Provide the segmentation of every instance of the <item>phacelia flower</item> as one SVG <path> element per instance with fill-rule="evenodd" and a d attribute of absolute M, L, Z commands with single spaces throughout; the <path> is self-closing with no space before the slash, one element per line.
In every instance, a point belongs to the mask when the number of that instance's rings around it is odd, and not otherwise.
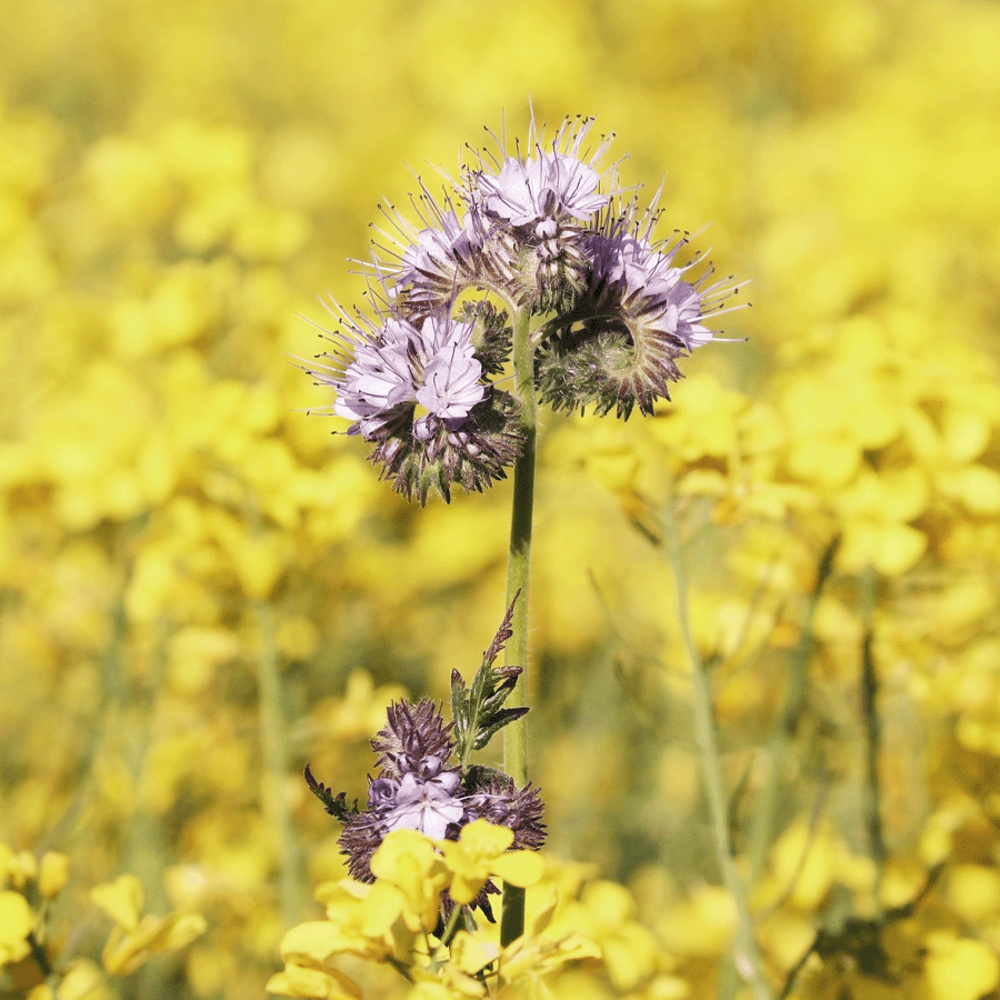
<path fill-rule="evenodd" d="M 396 280 L 401 284 L 405 285 L 438 276 L 454 280 L 461 272 L 463 267 L 471 268 L 477 252 L 483 245 L 484 239 L 482 232 L 477 232 L 473 213 L 466 213 L 464 222 L 460 221 L 453 210 L 440 213 L 437 227 L 429 227 L 419 230 L 412 245 L 405 247 Z"/>
<path fill-rule="evenodd" d="M 418 327 L 403 319 L 390 317 L 375 337 L 365 337 L 355 348 L 354 359 L 334 382 L 339 394 L 333 408 L 337 414 L 357 421 L 347 433 L 360 434 L 371 441 L 380 426 L 396 408 L 419 402 L 429 417 L 452 421 L 452 429 L 457 429 L 470 410 L 486 396 L 486 387 L 479 383 L 482 367 L 474 356 L 471 324 L 451 321 L 449 317 L 439 314 L 428 316 Z"/>
<path fill-rule="evenodd" d="M 389 259 L 376 259 L 375 266 L 381 280 L 388 286 L 393 303 L 414 315 L 449 307 L 458 289 L 472 284 L 499 285 L 511 278 L 510 266 L 504 266 L 506 254 L 489 253 L 487 234 L 479 212 L 473 207 L 466 209 L 461 220 L 453 209 L 440 209 L 428 193 L 424 193 L 421 198 L 427 212 L 436 223 L 414 231 L 399 214 L 389 217 L 403 240 L 388 236 L 396 249 L 383 250 Z"/>
<path fill-rule="evenodd" d="M 484 370 L 475 356 L 475 348 L 471 341 L 473 326 L 467 323 L 455 322 L 440 314 L 428 316 L 421 325 L 420 339 L 427 354 L 421 375 L 421 385 L 416 391 L 416 400 L 427 413 L 422 419 L 435 418 L 440 421 L 450 421 L 451 429 L 458 429 L 473 407 L 484 399 L 488 389 L 479 381 Z"/>
<path fill-rule="evenodd" d="M 544 235 L 553 231 L 551 226 L 543 228 L 542 221 L 568 217 L 584 223 L 608 202 L 609 196 L 597 191 L 600 178 L 598 172 L 575 157 L 561 152 L 539 150 L 537 155 L 523 160 L 516 157 L 507 157 L 498 176 L 480 174 L 479 185 L 487 215 L 515 226 L 534 226 L 536 235 Z"/>
<path fill-rule="evenodd" d="M 634 200 L 622 208 L 605 213 L 600 225 L 586 237 L 586 253 L 590 266 L 584 294 L 571 314 L 548 321 L 535 358 L 535 379 L 540 399 L 558 409 L 582 409 L 592 404 L 599 415 L 613 410 L 625 419 L 636 406 L 642 414 L 652 414 L 658 399 L 669 399 L 669 383 L 683 377 L 675 361 L 716 338 L 705 322 L 729 310 L 724 307 L 740 286 L 730 277 L 712 283 L 713 266 L 698 255 L 678 265 L 674 259 L 689 243 L 687 235 L 676 234 L 671 241 L 653 241 L 651 234 L 658 217 L 654 204 L 639 216 Z"/>
<path fill-rule="evenodd" d="M 593 244 L 593 287 L 611 289 L 617 296 L 625 315 L 642 320 L 648 329 L 680 341 L 687 352 L 710 341 L 714 336 L 702 323 L 702 296 L 694 285 L 681 279 L 690 264 L 680 267 L 673 266 L 674 255 L 688 242 L 684 237 L 666 249 L 657 250 L 645 239 L 625 235 L 615 239 L 596 238 Z"/>
<path fill-rule="evenodd" d="M 377 778 L 369 776 L 367 807 L 361 810 L 356 801 L 348 807 L 345 792 L 336 795 L 314 779 L 307 765 L 305 773 L 307 783 L 329 812 L 344 825 L 339 841 L 353 878 L 366 882 L 374 881 L 370 860 L 388 834 L 403 829 L 416 830 L 437 841 L 457 841 L 464 826 L 481 819 L 512 831 L 511 850 L 538 850 L 544 841 L 543 805 L 538 789 L 530 785 L 518 789 L 508 774 L 467 762 L 473 750 L 483 749 L 498 731 L 526 714 L 527 707 L 504 708 L 523 669 L 517 666 L 492 666 L 511 636 L 512 602 L 470 686 L 456 670 L 452 675 L 452 722 L 446 724 L 439 707 L 426 697 L 415 704 L 403 701 L 388 706 L 385 725 L 370 741 L 376 757 Z M 497 890 L 486 885 L 474 904 L 490 915 L 487 895 Z M 445 893 L 441 906 L 446 913 L 452 904 Z"/>
<path fill-rule="evenodd" d="M 399 783 L 392 808 L 384 815 L 386 830 L 411 829 L 417 830 L 434 839 L 445 839 L 449 825 L 461 825 L 466 811 L 464 803 L 454 795 L 459 783 L 459 775 L 453 772 L 446 772 L 435 778 L 424 780 L 411 773 L 405 774 Z"/>
<path fill-rule="evenodd" d="M 389 320 L 377 335 L 361 339 L 354 349 L 354 356 L 341 377 L 328 380 L 338 389 L 333 411 L 339 416 L 355 421 L 348 433 L 358 434 L 370 440 L 392 419 L 393 412 L 416 401 L 416 383 L 411 358 L 413 343 L 419 343 L 419 331 L 404 321 Z"/>
<path fill-rule="evenodd" d="M 549 140 L 533 121 L 524 147 L 493 135 L 496 148 L 469 152 L 458 182 L 447 179 L 440 199 L 422 183 L 411 202 L 420 224 L 411 224 L 392 206 L 384 212 L 389 223 L 365 270 L 384 312 L 371 321 L 347 319 L 348 331 L 332 335 L 337 347 L 315 376 L 338 392 L 332 411 L 352 422 L 347 432 L 373 443 L 371 458 L 398 491 L 423 503 L 432 489 L 449 499 L 452 484 L 479 491 L 501 478 L 520 454 L 525 438 L 518 398 L 496 386 L 492 378 L 506 373 L 515 324 L 528 323 L 534 389 L 540 400 L 560 410 L 586 409 L 628 418 L 634 409 L 648 416 L 682 375 L 677 362 L 718 337 L 713 321 L 735 307 L 730 301 L 741 286 L 730 277 L 717 281 L 703 254 L 677 260 L 689 243 L 686 234 L 659 241 L 653 234 L 660 216 L 655 203 L 640 211 L 636 196 L 623 197 L 615 165 L 603 165 L 611 138 L 590 142 L 593 119 L 567 119 Z"/>
<path fill-rule="evenodd" d="M 594 123 L 592 119 L 567 120 L 550 141 L 545 141 L 532 124 L 528 145 L 531 152 L 525 157 L 518 148 L 513 156 L 506 153 L 504 140 L 499 140 L 500 157 L 481 155 L 479 164 L 467 170 L 468 198 L 493 224 L 492 234 L 512 253 L 517 280 L 511 283 L 512 298 L 538 312 L 566 311 L 583 289 L 586 263 L 580 244 L 595 215 L 611 201 L 611 193 L 600 190 L 602 175 L 598 168 L 609 144 L 603 140 L 592 154 L 583 153 L 584 143 Z"/>
<path fill-rule="evenodd" d="M 325 363 L 307 369 L 319 382 L 333 386 L 338 394 L 332 411 L 353 422 L 346 432 L 375 444 L 371 456 L 399 492 L 424 502 L 432 488 L 448 499 L 452 483 L 460 483 L 467 491 L 480 490 L 497 478 L 504 478 L 520 449 L 523 434 L 515 417 L 516 407 L 512 397 L 486 383 L 473 340 L 475 324 L 438 311 L 415 321 L 392 313 L 381 322 L 346 320 L 347 331 L 326 332 L 335 349 L 319 356 Z"/>
<path fill-rule="evenodd" d="M 512 779 L 500 772 L 474 765 L 463 770 L 450 763 L 455 746 L 451 724 L 445 724 L 440 711 L 428 698 L 413 705 L 405 701 L 389 706 L 385 727 L 370 741 L 380 770 L 378 778 L 370 779 L 367 809 L 348 808 L 343 795 L 335 798 L 307 772 L 307 780 L 326 805 L 345 825 L 339 841 L 351 875 L 360 881 L 371 882 L 370 859 L 389 831 L 413 828 L 436 840 L 456 840 L 462 827 L 480 817 L 514 831 L 513 849 L 538 849 L 544 841 L 543 806 L 539 791 L 531 785 L 517 790 Z"/>

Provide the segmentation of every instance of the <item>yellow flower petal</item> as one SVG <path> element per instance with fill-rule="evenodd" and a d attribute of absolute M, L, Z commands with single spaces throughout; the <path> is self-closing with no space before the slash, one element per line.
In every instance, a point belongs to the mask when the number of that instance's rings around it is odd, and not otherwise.
<path fill-rule="evenodd" d="M 286 967 L 284 971 L 271 977 L 265 987 L 268 992 L 290 997 L 310 998 L 310 1000 L 360 1000 L 362 993 L 360 988 L 354 981 L 336 970 L 310 968 L 293 964 Z"/>
<path fill-rule="evenodd" d="M 11 891 L 0 891 L 0 966 L 9 962 L 15 962 L 25 957 L 30 951 L 26 938 L 34 926 L 34 916 L 26 899 L 19 893 Z"/>
<path fill-rule="evenodd" d="M 524 887 L 534 884 L 542 875 L 543 864 L 538 855 L 530 851 L 507 852 L 515 836 L 508 828 L 493 825 L 480 818 L 463 828 L 458 842 L 442 841 L 439 846 L 453 875 L 450 891 L 456 902 L 466 904 L 475 899 L 488 879 L 495 874 L 516 885 Z"/>
<path fill-rule="evenodd" d="M 102 961 L 109 974 L 126 975 L 138 969 L 156 954 L 178 950 L 205 932 L 207 925 L 203 917 L 196 914 L 172 914 L 164 918 L 149 914 L 142 918 L 134 929 L 126 931 L 119 925 L 114 928 L 102 952 Z"/>
<path fill-rule="evenodd" d="M 39 890 L 46 899 L 50 899 L 57 895 L 65 884 L 68 878 L 69 866 L 69 858 L 62 852 L 47 852 L 42 858 L 40 863 L 38 881 Z"/>
<path fill-rule="evenodd" d="M 502 953 L 499 971 L 502 980 L 509 983 L 529 975 L 540 976 L 553 971 L 568 963 L 590 958 L 598 959 L 602 957 L 601 949 L 593 941 L 574 931 L 557 941 L 521 937 L 510 944 Z"/>
<path fill-rule="evenodd" d="M 450 950 L 451 961 L 464 973 L 474 975 L 499 958 L 500 950 L 495 943 L 470 934 L 464 930 L 458 932 L 451 943 Z"/>
<path fill-rule="evenodd" d="M 535 884 L 541 879 L 544 868 L 544 863 L 538 854 L 528 849 L 504 854 L 492 863 L 493 872 L 506 881 L 516 886 L 524 888 Z"/>
<path fill-rule="evenodd" d="M 79 959 L 72 963 L 60 982 L 56 991 L 56 1000 L 116 1000 L 116 996 L 109 986 L 106 976 L 97 964 L 87 959 Z"/>
<path fill-rule="evenodd" d="M 371 869 L 376 878 L 384 879 L 397 887 L 402 894 L 405 904 L 403 916 L 407 926 L 413 932 L 432 929 L 438 920 L 441 892 L 451 882 L 451 874 L 435 848 L 433 841 L 421 833 L 411 830 L 400 830 L 389 833 L 371 859 Z"/>
<path fill-rule="evenodd" d="M 996 869 L 976 864 L 959 864 L 950 869 L 948 878 L 947 895 L 949 902 L 962 919 L 971 925 L 980 926 L 996 917 L 1000 910 L 1000 873 Z"/>
<path fill-rule="evenodd" d="M 842 569 L 849 572 L 858 572 L 870 564 L 885 576 L 898 576 L 912 568 L 926 551 L 928 540 L 923 532 L 906 524 L 880 523 L 864 519 L 851 519 L 844 523 L 843 541 L 838 554 L 838 561 Z"/>
<path fill-rule="evenodd" d="M 942 415 L 942 434 L 946 451 L 951 459 L 956 462 L 967 462 L 978 458 L 987 447 L 992 429 L 990 421 L 986 415 L 980 412 L 949 405 L 944 408 Z"/>
<path fill-rule="evenodd" d="M 127 930 L 133 930 L 138 924 L 140 914 L 144 904 L 144 891 L 141 883 L 135 875 L 125 874 L 113 881 L 97 886 L 91 890 L 91 899 L 99 907 L 119 926 Z"/>
<path fill-rule="evenodd" d="M 949 932 L 943 931 L 928 935 L 926 941 L 929 951 L 925 964 L 925 974 L 930 1000 L 976 1000 L 994 989 L 1000 981 L 1000 960 L 992 949 L 982 942 L 968 939 L 957 939 Z"/>
<path fill-rule="evenodd" d="M 942 475 L 937 482 L 938 489 L 942 494 L 963 504 L 967 510 L 974 514 L 986 515 L 1000 512 L 1000 472 L 978 464 L 974 464 Z"/>
<path fill-rule="evenodd" d="M 491 824 L 486 819 L 478 819 L 466 825 L 462 830 L 458 841 L 470 855 L 477 855 L 481 857 L 494 857 L 506 851 L 512 844 L 515 835 L 508 828 Z"/>
<path fill-rule="evenodd" d="M 359 943 L 359 939 L 345 932 L 345 928 L 331 921 L 308 921 L 291 928 L 282 939 L 280 950 L 281 957 L 287 963 L 302 959 L 310 960 L 321 965 L 332 955 L 343 951 L 356 950 L 355 945 Z"/>

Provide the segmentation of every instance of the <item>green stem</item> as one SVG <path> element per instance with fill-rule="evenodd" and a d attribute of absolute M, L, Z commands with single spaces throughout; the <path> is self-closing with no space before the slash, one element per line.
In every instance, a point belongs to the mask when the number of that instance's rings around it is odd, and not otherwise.
<path fill-rule="evenodd" d="M 869 842 L 869 850 L 876 869 L 875 892 L 876 906 L 880 905 L 882 881 L 887 854 L 881 816 L 881 784 L 879 772 L 879 759 L 881 744 L 881 728 L 877 705 L 879 686 L 873 652 L 874 634 L 873 623 L 877 580 L 874 568 L 869 564 L 861 574 L 861 615 L 864 626 L 864 633 L 862 645 L 860 695 L 861 713 L 865 729 L 865 770 L 864 813 Z"/>
<path fill-rule="evenodd" d="M 533 352 L 530 340 L 530 315 L 527 309 L 512 310 L 513 322 L 513 371 L 514 391 L 521 405 L 521 421 L 525 434 L 524 447 L 514 466 L 512 515 L 508 563 L 507 606 L 521 590 L 512 621 L 512 635 L 505 648 L 505 665 L 522 665 L 524 671 L 507 703 L 510 708 L 527 706 L 528 672 L 528 623 L 530 556 L 534 491 L 537 413 L 533 373 Z M 504 729 L 504 768 L 519 788 L 528 783 L 526 720 L 521 718 Z M 501 924 L 501 942 L 506 945 L 524 933 L 524 890 L 505 883 L 503 897 Z"/>
<path fill-rule="evenodd" d="M 771 846 L 775 826 L 781 807 L 781 796 L 785 765 L 791 751 L 803 709 L 807 689 L 808 669 L 812 656 L 814 643 L 813 630 L 815 615 L 824 588 L 833 568 L 833 561 L 840 541 L 838 536 L 828 546 L 821 559 L 799 640 L 789 659 L 784 697 L 764 752 L 766 771 L 750 827 L 748 854 L 750 861 L 750 886 L 756 886 L 765 869 L 768 851 Z"/>
<path fill-rule="evenodd" d="M 39 942 L 35 934 L 34 930 L 28 932 L 27 941 L 33 958 L 46 979 L 53 974 L 53 970 L 46 951 Z"/>
<path fill-rule="evenodd" d="M 303 907 L 302 890 L 302 860 L 285 789 L 288 770 L 286 725 L 282 703 L 273 609 L 266 600 L 256 600 L 254 606 L 260 651 L 256 662 L 259 690 L 259 729 L 263 760 L 264 809 L 278 845 L 278 865 L 279 901 L 283 926 L 289 927 L 301 917 Z"/>
<path fill-rule="evenodd" d="M 458 929 L 459 922 L 462 914 L 462 906 L 454 904 L 447 923 L 440 937 L 440 942 L 432 963 L 432 968 L 436 970 L 445 964 L 448 960 L 447 950 Z"/>
<path fill-rule="evenodd" d="M 750 985 L 755 1000 L 771 1000 L 772 994 L 763 975 L 761 958 L 754 934 L 752 918 L 743 885 L 736 867 L 730 832 L 729 817 L 718 741 L 709 673 L 699 653 L 691 631 L 687 598 L 687 580 L 681 557 L 676 527 L 672 511 L 668 511 L 666 518 L 669 557 L 674 574 L 679 622 L 687 656 L 691 666 L 693 691 L 692 704 L 695 740 L 712 823 L 715 850 L 722 879 L 735 904 L 737 919 L 734 939 L 733 960 L 737 971 Z"/>

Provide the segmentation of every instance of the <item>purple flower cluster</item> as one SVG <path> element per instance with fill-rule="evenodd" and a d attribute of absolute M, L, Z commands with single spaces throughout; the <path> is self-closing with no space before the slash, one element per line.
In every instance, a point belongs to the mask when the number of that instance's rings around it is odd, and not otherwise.
<path fill-rule="evenodd" d="M 481 382 L 482 366 L 474 355 L 471 324 L 453 321 L 444 313 L 427 316 L 418 326 L 402 318 L 389 317 L 376 339 L 358 343 L 353 360 L 345 369 L 343 387 L 333 407 L 336 413 L 355 422 L 356 432 L 369 439 L 390 422 L 395 411 L 418 404 L 424 414 L 414 422 L 413 434 L 420 440 L 430 438 L 434 421 L 458 428 L 475 405 L 484 399 L 487 389 Z"/>
<path fill-rule="evenodd" d="M 592 152 L 584 149 L 594 121 L 568 119 L 548 142 L 532 126 L 527 152 L 506 153 L 505 140 L 497 140 L 498 154 L 476 153 L 439 202 L 423 184 L 412 203 L 421 224 L 415 226 L 391 208 L 385 245 L 378 243 L 367 275 L 377 311 L 373 319 L 339 313 L 340 329 L 329 335 L 335 346 L 311 373 L 338 392 L 333 412 L 352 421 L 348 432 L 374 444 L 371 456 L 397 490 L 424 503 L 431 489 L 448 498 L 452 483 L 478 491 L 503 477 L 524 444 L 516 400 L 490 380 L 506 369 L 515 314 L 539 317 L 532 330 L 535 386 L 542 401 L 566 410 L 587 408 L 628 418 L 633 408 L 650 415 L 658 399 L 669 399 L 669 383 L 682 377 L 675 361 L 716 337 L 708 324 L 723 312 L 739 287 L 731 278 L 711 282 L 712 268 L 701 256 L 677 263 L 687 237 L 657 242 L 652 234 L 659 217 L 655 204 L 640 212 L 636 198 L 624 199 L 615 168 L 600 167 L 611 140 L 603 138 Z"/>
<path fill-rule="evenodd" d="M 456 840 L 462 827 L 480 817 L 514 831 L 513 849 L 538 849 L 544 841 L 543 804 L 538 790 L 530 785 L 518 790 L 511 779 L 503 773 L 475 765 L 463 769 L 450 763 L 455 746 L 451 734 L 453 723 L 445 723 L 440 711 L 428 698 L 413 705 L 405 701 L 389 706 L 386 725 L 371 741 L 379 771 L 377 778 L 369 777 L 368 800 L 365 810 L 348 809 L 342 795 L 335 799 L 306 772 L 312 788 L 344 824 L 339 842 L 348 860 L 350 874 L 359 881 L 373 882 L 370 859 L 387 834 L 398 829 L 415 829 L 432 838 Z"/>
<path fill-rule="evenodd" d="M 556 151 L 546 152 L 539 149 L 537 157 L 505 159 L 497 177 L 481 172 L 478 177 L 480 194 L 487 215 L 516 227 L 533 227 L 537 236 L 555 235 L 556 219 L 564 217 L 584 222 L 607 204 L 610 197 L 597 191 L 600 179 L 598 172 L 572 155 Z"/>

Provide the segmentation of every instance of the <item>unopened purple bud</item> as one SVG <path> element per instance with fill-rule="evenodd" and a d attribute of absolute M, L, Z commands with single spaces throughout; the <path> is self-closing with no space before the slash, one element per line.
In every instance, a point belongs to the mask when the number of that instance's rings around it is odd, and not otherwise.
<path fill-rule="evenodd" d="M 432 416 L 426 415 L 417 419 L 413 424 L 412 433 L 414 439 L 421 442 L 427 442 L 433 439 L 437 433 L 439 422 Z"/>
<path fill-rule="evenodd" d="M 434 778 L 439 775 L 444 764 L 444 760 L 440 756 L 434 755 L 429 755 L 420 762 L 418 769 L 420 776 L 426 779 Z"/>
<path fill-rule="evenodd" d="M 392 779 L 384 778 L 370 779 L 369 787 L 368 808 L 377 811 L 392 807 L 395 803 L 398 787 L 398 782 Z"/>
<path fill-rule="evenodd" d="M 558 223 L 554 219 L 548 218 L 538 223 L 534 231 L 536 236 L 541 240 L 551 239 L 557 236 L 559 229 Z"/>

